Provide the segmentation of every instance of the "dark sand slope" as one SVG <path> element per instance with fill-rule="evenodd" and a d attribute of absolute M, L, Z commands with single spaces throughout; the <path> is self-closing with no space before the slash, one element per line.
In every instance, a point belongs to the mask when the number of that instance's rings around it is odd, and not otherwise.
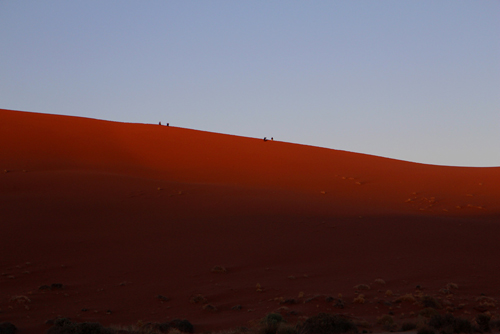
<path fill-rule="evenodd" d="M 393 311 L 398 323 L 415 317 L 421 307 L 410 302 L 394 303 L 399 295 L 421 293 L 414 288 L 420 284 L 423 293 L 439 297 L 443 308 L 469 317 L 484 310 L 498 315 L 500 264 L 500 168 L 462 168 L 425 165 L 347 152 L 156 125 L 131 124 L 4 110 L 0 110 L 0 321 L 11 321 L 24 333 L 42 333 L 48 326 L 43 322 L 61 315 L 77 321 L 98 321 L 106 325 L 188 318 L 199 332 L 240 326 L 278 309 L 291 320 L 324 311 L 339 312 L 376 323 L 376 317 Z M 346 308 L 338 309 L 324 298 L 341 293 Z M 372 289 L 357 291 L 364 294 L 365 304 L 353 302 L 358 284 L 368 284 Z M 39 286 L 62 283 L 64 288 L 40 290 Z M 200 293 L 208 301 L 194 304 L 189 300 Z M 486 303 L 475 300 L 482 293 L 494 299 Z M 225 266 L 227 273 L 210 272 L 215 265 Z M 440 292 L 448 283 L 458 284 L 458 289 Z M 205 303 L 213 305 L 218 311 L 203 309 Z M 242 310 L 232 310 L 234 305 L 242 305 Z M 374 282 L 381 277 L 386 284 Z"/>

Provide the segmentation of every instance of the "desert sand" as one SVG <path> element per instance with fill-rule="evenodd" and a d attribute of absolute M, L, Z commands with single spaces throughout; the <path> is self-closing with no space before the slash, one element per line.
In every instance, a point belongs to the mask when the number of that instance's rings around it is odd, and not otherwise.
<path fill-rule="evenodd" d="M 471 168 L 426 165 L 337 150 L 151 124 L 132 124 L 0 109 L 0 321 L 12 321 L 22 333 L 44 333 L 47 320 L 65 316 L 75 321 L 97 321 L 107 326 L 167 321 L 176 318 L 190 320 L 198 333 L 250 325 L 270 312 L 279 312 L 292 322 L 322 312 L 339 313 L 374 325 L 368 330 L 378 331 L 377 318 L 391 312 L 398 323 L 415 319 L 423 306 L 418 302 L 421 295 L 432 295 L 441 305 L 439 311 L 467 317 L 486 311 L 498 317 L 500 293 L 500 168 Z M 415 301 L 399 297 L 409 294 L 415 297 Z"/>

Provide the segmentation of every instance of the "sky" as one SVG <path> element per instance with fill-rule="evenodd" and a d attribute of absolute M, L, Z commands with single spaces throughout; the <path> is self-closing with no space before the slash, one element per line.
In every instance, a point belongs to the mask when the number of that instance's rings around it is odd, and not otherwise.
<path fill-rule="evenodd" d="M 340 1 L 252 0 L 160 1 L 96 0 L 76 1 L 0 0 L 0 108 L 138 123 L 169 123 L 173 126 L 257 138 L 272 137 L 276 140 L 362 153 L 427 164 L 483 167 L 500 165 L 500 0 L 427 0 Z"/>

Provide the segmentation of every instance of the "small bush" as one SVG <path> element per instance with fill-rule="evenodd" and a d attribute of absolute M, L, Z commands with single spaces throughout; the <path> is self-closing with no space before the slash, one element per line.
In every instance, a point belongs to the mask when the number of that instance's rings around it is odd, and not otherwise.
<path fill-rule="evenodd" d="M 217 307 L 211 304 L 205 304 L 202 308 L 202 309 L 207 311 L 214 312 L 214 313 L 218 311 Z"/>
<path fill-rule="evenodd" d="M 384 329 L 388 331 L 392 331 L 396 329 L 397 328 L 397 324 L 396 324 L 392 315 L 387 314 L 382 316 L 377 319 L 377 323 L 381 325 L 383 328 Z"/>
<path fill-rule="evenodd" d="M 168 333 L 171 328 L 172 328 L 169 323 L 147 323 L 141 326 L 141 330 L 140 332 L 150 333 L 154 333 L 158 332 L 163 333 Z"/>
<path fill-rule="evenodd" d="M 424 295 L 421 299 L 421 303 L 423 307 L 428 308 L 440 309 L 442 307 L 437 299 L 433 297 L 428 295 Z"/>
<path fill-rule="evenodd" d="M 406 294 L 402 296 L 401 296 L 395 300 L 396 303 L 405 302 L 415 303 L 416 301 L 415 296 L 414 298 L 413 294 L 409 293 L 410 294 Z"/>
<path fill-rule="evenodd" d="M 262 332 L 265 334 L 276 334 L 281 323 L 284 323 L 285 321 L 282 315 L 277 313 L 269 313 L 261 320 L 262 326 L 263 324 Z"/>
<path fill-rule="evenodd" d="M 101 324 L 97 323 L 86 322 L 82 323 L 75 323 L 66 318 L 55 319 L 53 326 L 47 330 L 47 334 L 112 334 L 114 331 L 108 328 L 103 327 Z"/>
<path fill-rule="evenodd" d="M 219 265 L 215 266 L 211 269 L 211 272 L 216 273 L 226 273 L 227 271 L 228 270 L 224 267 Z"/>
<path fill-rule="evenodd" d="M 482 332 L 491 332 L 490 325 L 491 316 L 490 316 L 486 314 L 479 314 L 475 319 L 477 325 L 479 330 Z"/>
<path fill-rule="evenodd" d="M 466 319 L 455 317 L 449 313 L 444 315 L 436 315 L 432 317 L 429 321 L 428 325 L 438 330 L 443 334 L 464 333 L 473 333 L 473 329 L 472 325 L 470 321 Z"/>
<path fill-rule="evenodd" d="M 353 287 L 355 288 L 353 289 L 358 290 L 369 290 L 371 289 L 369 285 L 365 284 L 359 284 Z"/>
<path fill-rule="evenodd" d="M 173 319 L 169 324 L 170 326 L 179 330 L 182 332 L 188 333 L 192 333 L 194 332 L 194 328 L 192 324 L 187 320 Z"/>
<path fill-rule="evenodd" d="M 423 317 L 427 318 L 431 318 L 434 316 L 439 315 L 438 311 L 434 308 L 427 307 L 429 308 L 425 308 L 421 310 L 420 310 L 418 314 Z"/>
<path fill-rule="evenodd" d="M 281 323 L 278 328 L 276 334 L 297 334 L 299 333 L 296 327 L 296 326 Z"/>
<path fill-rule="evenodd" d="M 208 300 L 207 298 L 200 294 L 193 296 L 190 298 L 190 302 L 196 304 L 205 304 L 209 301 Z"/>
<path fill-rule="evenodd" d="M 16 326 L 9 322 L 4 322 L 0 323 L 0 334 L 12 334 L 16 333 L 17 329 Z"/>
<path fill-rule="evenodd" d="M 500 330 L 500 319 L 496 319 L 498 320 L 491 320 L 489 324 L 491 329 L 492 328 L 495 329 Z"/>
<path fill-rule="evenodd" d="M 417 325 L 414 323 L 406 322 L 402 324 L 400 331 L 402 332 L 409 331 L 413 330 L 417 328 Z"/>
<path fill-rule="evenodd" d="M 417 332 L 417 334 L 436 334 L 435 330 L 431 328 L 427 327 L 426 327 L 419 329 Z"/>
<path fill-rule="evenodd" d="M 359 294 L 356 298 L 353 299 L 353 303 L 355 303 L 364 304 L 366 300 L 365 301 L 365 296 L 363 294 Z"/>
<path fill-rule="evenodd" d="M 334 315 L 323 313 L 317 315 L 309 318 L 304 322 L 299 331 L 305 334 L 319 334 L 342 333 L 358 333 L 358 330 L 354 323 L 338 315 Z"/>

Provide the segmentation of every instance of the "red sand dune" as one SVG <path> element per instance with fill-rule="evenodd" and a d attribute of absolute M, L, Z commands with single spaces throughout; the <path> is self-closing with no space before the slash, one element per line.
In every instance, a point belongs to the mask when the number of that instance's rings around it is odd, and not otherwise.
<path fill-rule="evenodd" d="M 107 325 L 127 325 L 149 321 L 162 322 L 177 318 L 190 319 L 198 332 L 248 325 L 271 311 L 279 311 L 292 321 L 321 312 L 337 312 L 375 324 L 377 317 L 392 311 L 398 323 L 414 317 L 421 307 L 410 302 L 395 303 L 398 295 L 423 293 L 436 296 L 448 311 L 467 316 L 486 311 L 498 316 L 500 260 L 500 169 L 433 166 L 335 150 L 156 125 L 132 124 L 5 110 L 0 110 L 0 219 L 1 223 L 0 294 L 0 321 L 12 321 L 22 333 L 40 333 L 46 331 L 45 321 L 62 315 L 77 321 L 97 321 Z M 346 306 L 341 310 L 327 296 L 337 299 L 340 293 Z M 191 297 L 202 294 L 208 301 L 192 304 Z M 54 283 L 64 284 L 62 289 L 38 289 Z M 226 273 L 210 272 L 217 264 L 227 269 Z M 365 304 L 352 302 L 359 293 L 364 294 Z M 372 289 L 357 291 L 353 286 L 366 283 Z M 440 292 L 449 282 L 459 288 Z M 206 302 L 218 310 L 202 309 Z M 483 293 L 490 299 L 476 300 Z M 234 305 L 242 305 L 242 310 L 232 310 Z"/>

